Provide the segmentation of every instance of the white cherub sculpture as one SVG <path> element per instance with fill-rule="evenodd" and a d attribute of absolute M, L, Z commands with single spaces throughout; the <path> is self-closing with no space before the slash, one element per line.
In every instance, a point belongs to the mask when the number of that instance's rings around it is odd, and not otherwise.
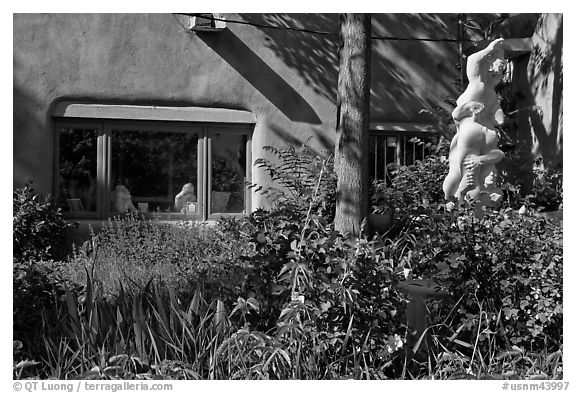
<path fill-rule="evenodd" d="M 123 185 L 117 185 L 115 189 L 111 192 L 113 212 L 124 213 L 131 212 L 136 214 L 137 210 L 133 204 L 131 199 L 131 195 L 128 189 Z"/>
<path fill-rule="evenodd" d="M 177 212 L 186 213 L 187 205 L 188 202 L 196 202 L 195 189 L 192 183 L 187 183 L 183 185 L 181 192 L 176 195 L 175 200 L 175 209 Z"/>
<path fill-rule="evenodd" d="M 497 148 L 499 136 L 496 126 L 504 122 L 504 114 L 499 104 L 497 95 L 494 89 L 502 79 L 505 64 L 504 59 L 503 39 L 498 39 L 491 42 L 488 47 L 472 55 L 468 59 L 466 72 L 469 80 L 469 84 L 463 94 L 457 99 L 457 106 L 452 115 L 457 127 L 457 132 L 451 142 L 449 160 L 449 172 L 444 181 L 443 188 L 446 199 L 456 198 L 459 205 L 466 199 L 478 199 L 481 194 L 487 194 L 491 192 L 496 171 L 495 164 L 504 158 L 504 153 Z"/>

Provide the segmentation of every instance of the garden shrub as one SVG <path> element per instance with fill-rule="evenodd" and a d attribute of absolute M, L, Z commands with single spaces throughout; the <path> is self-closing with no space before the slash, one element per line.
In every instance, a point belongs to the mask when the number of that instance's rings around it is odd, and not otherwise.
<path fill-rule="evenodd" d="M 244 270 L 248 268 L 245 256 L 248 245 L 236 237 L 230 236 L 216 226 L 184 222 L 163 223 L 156 220 L 144 221 L 133 215 L 128 215 L 124 217 L 109 220 L 98 234 L 92 236 L 92 244 L 88 244 L 77 250 L 74 256 L 67 265 L 62 267 L 62 274 L 75 283 L 84 283 L 86 279 L 85 266 L 96 281 L 102 282 L 105 293 L 116 297 L 121 289 L 130 293 L 136 293 L 152 282 L 165 284 L 173 288 L 179 295 L 191 297 L 198 286 L 210 297 L 226 299 L 233 298 L 241 292 L 245 277 Z"/>
<path fill-rule="evenodd" d="M 264 170 L 270 177 L 274 185 L 265 187 L 261 185 L 254 184 L 250 186 L 265 196 L 272 205 L 273 210 L 277 212 L 282 210 L 289 214 L 293 214 L 295 218 L 304 219 L 309 211 L 316 215 L 321 216 L 329 222 L 333 220 L 335 214 L 336 198 L 336 175 L 334 169 L 333 156 L 322 157 L 312 152 L 306 143 L 298 147 L 291 147 L 280 149 L 269 146 L 262 148 L 271 154 L 274 160 L 261 158 L 255 161 L 254 165 Z"/>
<path fill-rule="evenodd" d="M 481 220 L 475 217 L 473 206 L 454 212 L 437 210 L 436 214 L 424 215 L 412 223 L 411 228 L 416 237 L 418 248 L 413 251 L 419 262 L 415 274 L 433 278 L 449 289 L 454 300 L 460 299 L 452 324 L 454 332 L 463 325 L 462 331 L 474 333 L 483 322 L 479 317 L 480 307 L 490 318 L 501 318 L 501 338 L 509 343 L 531 348 L 544 348 L 545 343 L 557 347 L 561 345 L 562 329 L 562 265 L 562 230 L 541 217 L 521 214 L 509 208 L 497 210 L 486 210 Z"/>
<path fill-rule="evenodd" d="M 562 345 L 562 230 L 530 212 L 524 215 L 508 208 L 486 209 L 483 218 L 476 218 L 477 205 L 446 211 L 441 188 L 448 164 L 442 157 L 430 157 L 410 167 L 395 167 L 392 185 L 375 184 L 373 212 L 393 212 L 400 223 L 394 236 L 351 239 L 332 229 L 334 180 L 331 160 L 309 155 L 305 149 L 270 150 L 281 158 L 278 162 L 258 161 L 280 187 L 258 188 L 272 199 L 271 210 L 258 210 L 245 219 L 223 218 L 214 225 L 144 221 L 130 215 L 110 221 L 66 263 L 46 266 L 50 284 L 62 289 L 61 279 L 66 279 L 65 299 L 50 324 L 63 326 L 64 332 L 42 328 L 49 354 L 61 354 L 68 359 L 65 373 L 56 355 L 46 355 L 54 366 L 51 375 L 117 378 L 105 372 L 115 368 L 121 356 L 124 377 L 135 377 L 145 371 L 159 377 L 176 373 L 160 371 L 176 361 L 180 376 L 194 378 L 270 379 L 403 378 L 409 349 L 400 351 L 408 334 L 405 316 L 406 297 L 396 288 L 399 281 L 409 278 L 432 278 L 452 293 L 448 300 L 429 302 L 431 326 L 441 326 L 443 336 L 437 337 L 445 354 L 465 353 L 468 364 L 474 357 L 470 346 L 484 354 L 495 354 L 485 349 L 497 336 L 498 348 L 515 345 L 537 350 L 549 345 Z M 62 324 L 62 309 L 69 315 Z M 45 265 L 34 264 L 35 272 Z"/>
<path fill-rule="evenodd" d="M 539 211 L 550 211 L 561 210 L 561 206 L 563 202 L 563 176 L 562 172 L 554 169 L 537 167 L 534 170 L 534 177 L 532 191 L 526 197 L 527 203 Z M 538 166 L 539 161 L 535 162 Z"/>
<path fill-rule="evenodd" d="M 20 261 L 14 258 L 13 274 L 13 339 L 22 342 L 23 346 L 21 356 L 33 358 L 41 352 L 43 336 L 46 332 L 46 328 L 58 330 L 57 322 L 51 327 L 46 327 L 46 319 L 50 319 L 63 298 L 64 293 L 59 275 L 55 272 L 59 263 L 51 261 L 38 261 L 34 260 Z"/>
<path fill-rule="evenodd" d="M 390 356 L 403 341 L 394 341 L 395 333 L 403 331 L 405 297 L 396 288 L 395 283 L 404 270 L 402 265 L 387 257 L 391 244 L 382 238 L 352 240 L 333 230 L 331 221 L 335 207 L 335 177 L 331 161 L 307 154 L 306 147 L 300 149 L 270 150 L 279 158 L 277 163 L 261 160 L 257 163 L 267 170 L 271 177 L 281 188 L 257 188 L 271 198 L 272 208 L 255 212 L 235 230 L 248 236 L 255 252 L 251 259 L 255 268 L 261 269 L 252 281 L 252 295 L 258 302 L 260 314 L 246 317 L 254 329 L 273 332 L 271 340 L 285 350 L 288 357 L 297 359 L 304 364 L 316 364 L 314 352 L 320 350 L 324 359 L 316 369 L 294 370 L 293 378 L 301 372 L 316 374 L 325 378 L 339 375 L 358 359 L 354 350 L 359 347 L 370 361 L 364 377 L 379 375 L 390 363 Z M 249 342 L 260 343 L 265 339 L 256 339 L 248 333 L 242 334 Z M 392 351 L 390 342 L 396 343 Z"/>
<path fill-rule="evenodd" d="M 18 260 L 39 259 L 52 259 L 61 260 L 66 258 L 67 251 L 66 246 L 66 235 L 75 225 L 65 221 L 61 210 L 50 197 L 44 198 L 34 192 L 30 181 L 24 187 L 15 189 L 13 193 L 13 256 Z"/>
<path fill-rule="evenodd" d="M 257 212 L 244 224 L 243 232 L 248 233 L 256 254 L 251 258 L 254 267 L 262 268 L 251 280 L 251 295 L 258 303 L 258 312 L 246 316 L 249 328 L 242 336 L 250 343 L 261 345 L 263 341 L 273 343 L 283 349 L 288 357 L 294 360 L 300 358 L 298 363 L 318 365 L 312 370 L 293 369 L 292 377 L 298 377 L 299 373 L 313 374 L 323 378 L 332 378 L 339 374 L 339 368 L 352 369 L 355 348 L 361 348 L 370 360 L 372 378 L 389 366 L 390 356 L 397 349 L 386 351 L 390 346 L 391 337 L 403 330 L 405 298 L 394 286 L 404 269 L 386 257 L 388 250 L 382 239 L 364 240 L 348 239 L 335 230 L 321 216 L 309 215 L 302 221 L 295 221 L 285 215 L 285 209 Z M 268 338 L 252 336 L 256 331 L 270 332 Z M 237 357 L 239 348 L 226 349 Z M 319 350 L 325 360 L 317 364 Z"/>
<path fill-rule="evenodd" d="M 389 249 L 382 246 L 382 239 L 355 241 L 345 238 L 320 216 L 309 215 L 304 221 L 291 221 L 284 208 L 277 211 L 258 211 L 247 219 L 223 218 L 215 226 L 153 225 L 128 217 L 110 223 L 94 240 L 94 248 L 84 247 L 68 267 L 79 272 L 85 263 L 87 271 L 73 279 L 86 282 L 83 291 L 68 292 L 69 334 L 82 336 L 87 342 L 82 346 L 96 359 L 99 348 L 107 348 L 110 355 L 119 355 L 119 349 L 113 342 L 120 340 L 127 355 L 151 360 L 155 353 L 165 352 L 171 361 L 189 361 L 191 370 L 203 378 L 300 378 L 311 379 L 348 377 L 367 378 L 385 378 L 392 358 L 402 344 L 403 319 L 405 300 L 394 286 L 401 269 L 385 256 Z M 181 335 L 181 329 L 190 329 L 201 347 Z M 114 286 L 117 281 L 113 296 L 106 296 Z M 357 366 L 361 358 L 366 362 L 362 368 Z M 209 356 L 217 347 L 216 358 Z M 100 324 L 98 330 L 92 327 L 95 322 Z M 136 327 L 141 325 L 143 330 L 138 334 Z M 169 243 L 168 250 L 160 247 Z"/>
<path fill-rule="evenodd" d="M 442 183 L 448 171 L 447 160 L 444 156 L 430 156 L 414 165 L 407 166 L 392 164 L 388 166 L 393 178 L 392 185 L 387 184 L 385 180 L 375 181 L 373 185 L 372 202 L 372 211 L 377 214 L 386 213 L 393 213 L 399 220 L 418 213 L 421 207 L 425 208 L 433 204 L 444 202 L 444 194 L 442 188 Z"/>
<path fill-rule="evenodd" d="M 403 240 L 411 251 L 411 274 L 415 277 L 430 278 L 442 284 L 451 292 L 453 301 L 459 303 L 435 308 L 438 312 L 433 318 L 438 324 L 449 321 L 450 335 L 457 331 L 461 338 L 465 336 L 470 339 L 484 327 L 481 315 L 487 315 L 499 324 L 498 329 L 500 341 L 509 346 L 513 344 L 533 348 L 544 348 L 545 343 L 557 346 L 561 345 L 562 329 L 562 229 L 538 215 L 529 207 L 525 215 L 511 209 L 507 203 L 498 208 L 482 208 L 478 205 L 468 205 L 452 211 L 446 211 L 441 185 L 445 175 L 447 163 L 440 157 L 430 157 L 415 165 L 398 168 L 391 186 L 379 188 L 380 194 L 374 196 L 375 210 L 381 209 L 381 199 L 401 218 L 402 229 L 397 236 L 398 241 Z M 477 217 L 480 208 L 482 218 Z"/>
<path fill-rule="evenodd" d="M 24 187 L 15 189 L 13 193 L 13 337 L 23 343 L 22 354 L 37 353 L 40 341 L 44 317 L 53 311 L 61 299 L 63 293 L 59 285 L 60 281 L 55 271 L 60 261 L 66 259 L 66 236 L 68 232 L 74 225 L 65 221 L 61 211 L 49 197 L 43 198 L 34 191 L 29 181 Z"/>

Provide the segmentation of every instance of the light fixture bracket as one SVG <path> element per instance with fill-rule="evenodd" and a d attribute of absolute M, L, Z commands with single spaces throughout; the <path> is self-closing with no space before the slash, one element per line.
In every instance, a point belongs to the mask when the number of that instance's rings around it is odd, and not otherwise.
<path fill-rule="evenodd" d="M 205 13 L 203 14 L 196 14 L 190 17 L 188 26 L 191 31 L 202 32 L 218 32 L 224 30 L 226 27 L 226 22 L 224 19 L 224 17 L 217 13 Z"/>

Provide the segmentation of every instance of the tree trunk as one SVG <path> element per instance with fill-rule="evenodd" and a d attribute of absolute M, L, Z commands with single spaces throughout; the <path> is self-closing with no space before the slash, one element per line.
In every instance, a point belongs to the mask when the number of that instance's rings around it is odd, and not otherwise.
<path fill-rule="evenodd" d="M 338 177 L 336 211 L 334 223 L 335 229 L 343 233 L 348 233 L 354 237 L 359 237 L 362 223 L 368 212 L 369 188 L 368 155 L 369 143 L 370 93 L 371 23 L 369 14 L 341 14 L 340 19 L 340 31 L 341 37 L 340 64 L 338 84 L 338 107 L 339 111 L 335 155 L 335 169 Z"/>

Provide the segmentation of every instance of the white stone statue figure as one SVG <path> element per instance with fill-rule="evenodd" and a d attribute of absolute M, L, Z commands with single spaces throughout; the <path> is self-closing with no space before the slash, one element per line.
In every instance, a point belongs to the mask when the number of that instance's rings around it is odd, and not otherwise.
<path fill-rule="evenodd" d="M 192 183 L 187 183 L 183 185 L 181 192 L 176 195 L 175 200 L 175 211 L 183 213 L 187 213 L 187 202 L 196 202 L 195 189 Z"/>
<path fill-rule="evenodd" d="M 131 195 L 128 189 L 123 185 L 117 185 L 115 189 L 111 192 L 113 212 L 124 213 L 131 212 L 136 214 L 137 210 L 133 204 L 131 199 Z"/>
<path fill-rule="evenodd" d="M 496 172 L 495 164 L 503 159 L 504 153 L 497 147 L 499 136 L 495 126 L 504 122 L 504 114 L 499 104 L 497 95 L 494 89 L 501 80 L 505 66 L 503 44 L 504 40 L 500 38 L 493 41 L 484 49 L 469 56 L 466 70 L 469 84 L 464 92 L 456 101 L 457 105 L 452 114 L 454 120 L 457 126 L 457 132 L 451 142 L 449 158 L 449 172 L 443 183 L 443 190 L 447 201 L 455 197 L 459 205 L 465 200 L 477 200 L 483 194 L 491 195 L 493 200 L 497 200 L 501 192 L 496 189 L 494 183 Z"/>

